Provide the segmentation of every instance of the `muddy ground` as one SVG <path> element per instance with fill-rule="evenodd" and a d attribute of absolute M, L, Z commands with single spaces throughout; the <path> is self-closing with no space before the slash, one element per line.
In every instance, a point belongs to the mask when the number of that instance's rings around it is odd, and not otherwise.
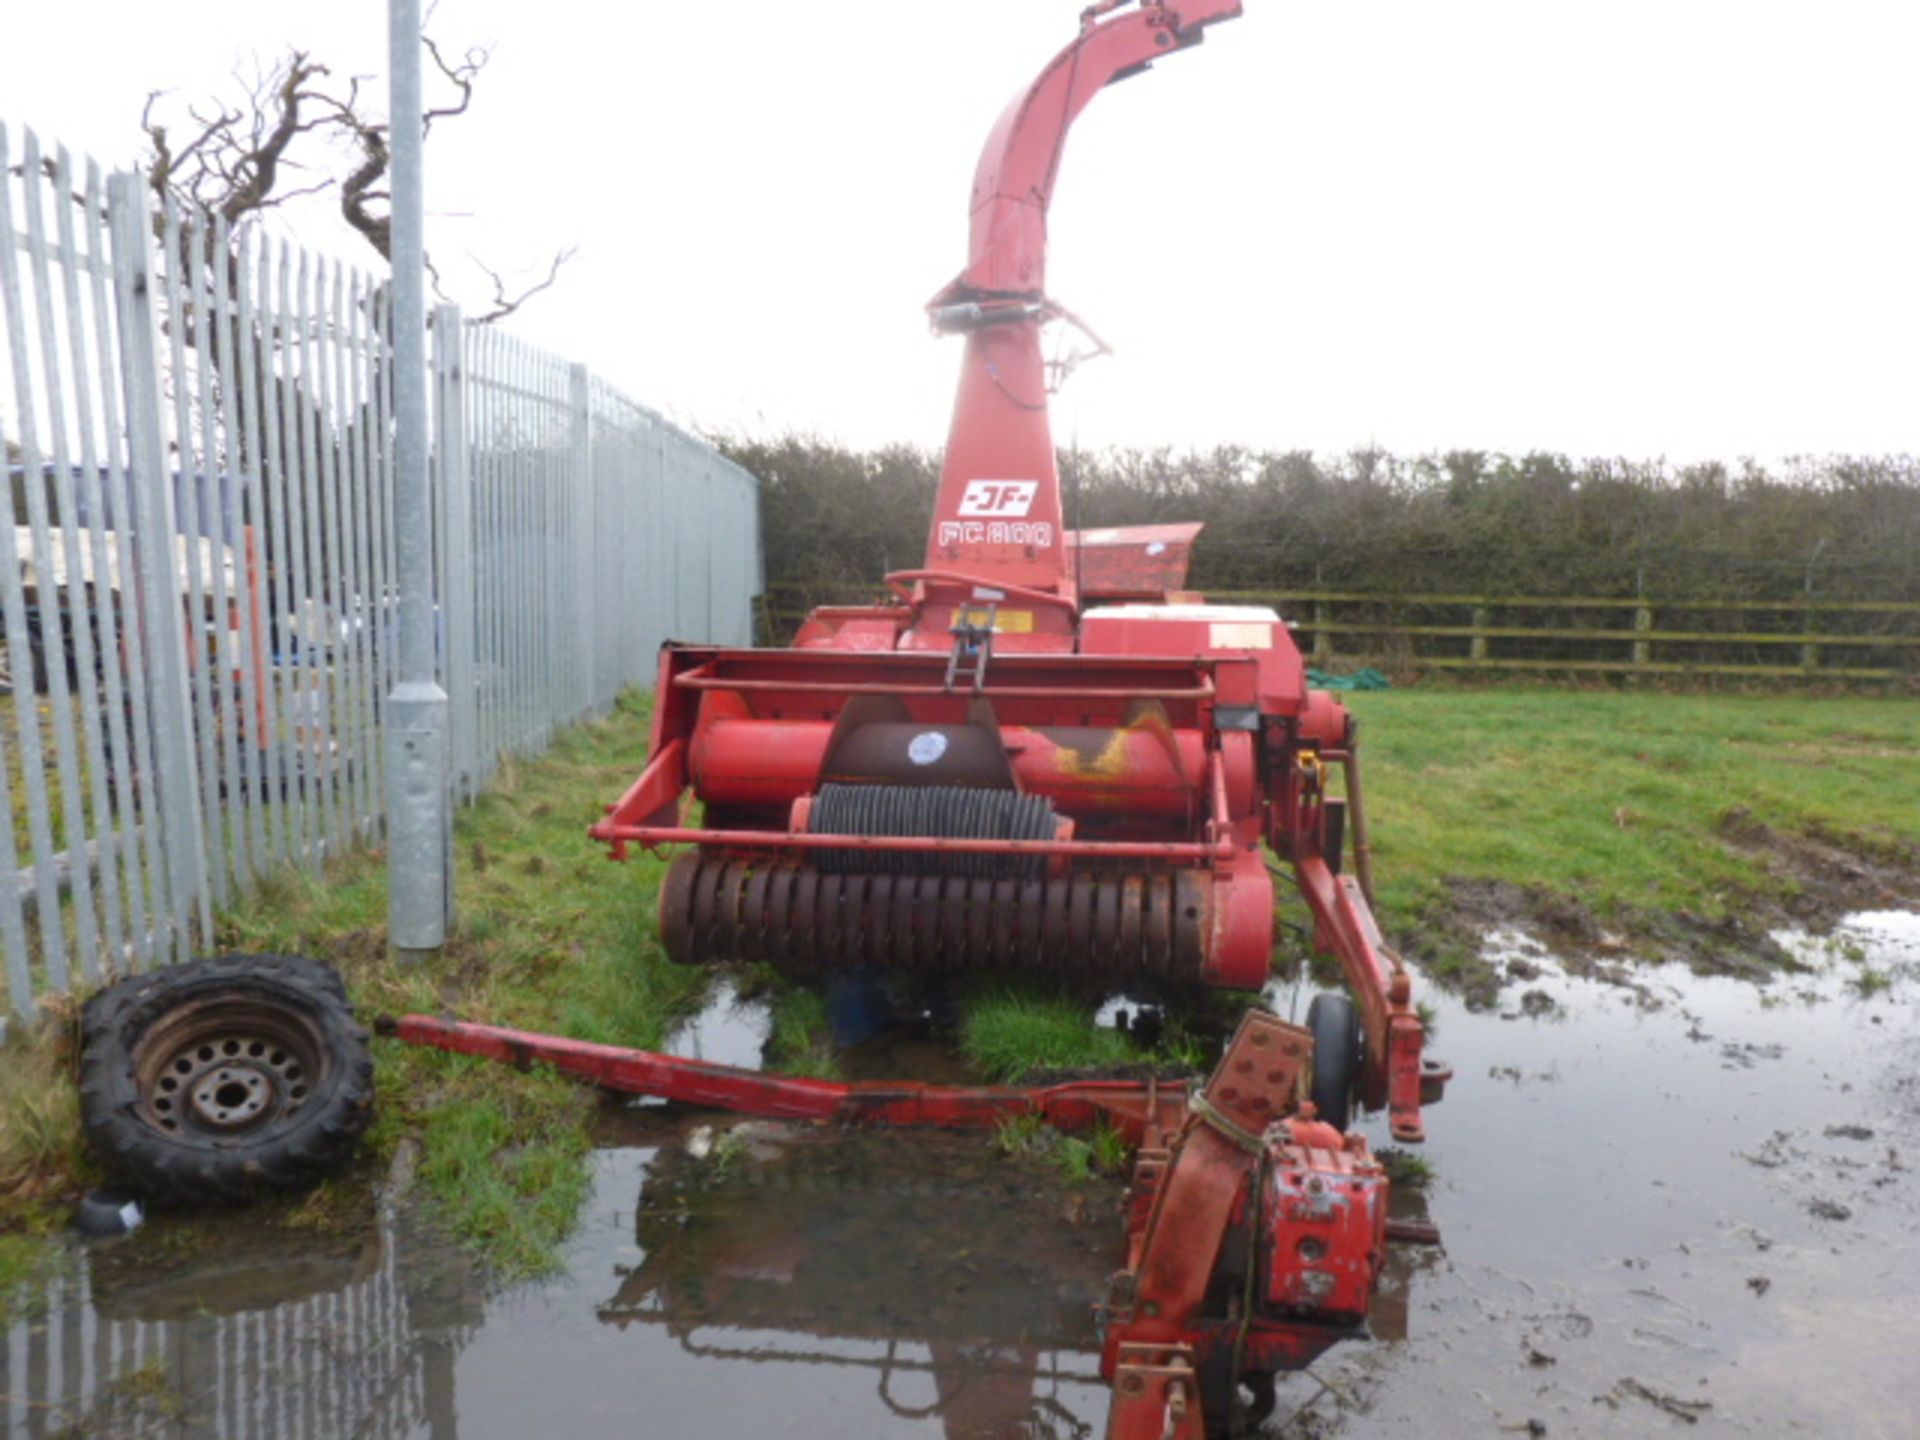
<path fill-rule="evenodd" d="M 1445 899 L 1425 911 L 1417 928 L 1397 937 L 1404 952 L 1438 973 L 1471 1009 L 1497 1006 L 1508 983 L 1528 979 L 1525 958 L 1516 966 L 1484 941 L 1492 933 L 1518 931 L 1544 942 L 1568 971 L 1626 983 L 1645 961 L 1682 963 L 1701 974 L 1726 974 L 1763 982 L 1799 963 L 1782 935 L 1829 936 L 1855 914 L 1920 909 L 1920 849 L 1894 841 L 1873 850 L 1858 837 L 1821 833 L 1783 835 L 1743 807 L 1732 807 L 1720 821 L 1718 842 L 1757 862 L 1769 885 L 1725 897 L 1724 913 L 1713 916 L 1621 906 L 1602 915 L 1576 895 L 1496 880 L 1455 879 L 1447 883 Z"/>
<path fill-rule="evenodd" d="M 980 1136 L 799 1131 L 627 1103 L 607 1108 L 590 1201 L 558 1275 L 499 1294 L 412 1217 L 404 1162 L 358 1228 L 295 1231 L 246 1218 L 164 1220 L 77 1258 L 0 1350 L 0 1418 L 9 1436 L 509 1436 L 548 1435 L 1094 1437 L 1105 1420 L 1090 1307 L 1118 1257 L 1117 1185 L 1070 1185 L 1045 1165 L 997 1157 Z M 1663 964 L 1627 966 L 1602 930 L 1581 941 L 1525 912 L 1490 915 L 1480 958 L 1504 983 L 1487 1004 L 1427 991 L 1455 1086 L 1429 1117 L 1431 1182 L 1395 1201 L 1441 1227 L 1443 1249 L 1397 1251 L 1366 1342 L 1345 1345 L 1283 1384 L 1269 1436 L 1911 1436 L 1920 1338 L 1920 920 L 1904 910 L 1871 910 L 1842 920 L 1771 915 L 1741 922 L 1779 952 L 1756 968 L 1731 941 Z M 679 1037 L 676 1049 L 753 1063 L 766 1017 L 721 1002 Z M 904 1039 L 858 1057 L 859 1068 L 957 1078 L 950 1058 Z M 1310 981 L 1272 993 L 1280 1014 L 1304 1014 Z"/>

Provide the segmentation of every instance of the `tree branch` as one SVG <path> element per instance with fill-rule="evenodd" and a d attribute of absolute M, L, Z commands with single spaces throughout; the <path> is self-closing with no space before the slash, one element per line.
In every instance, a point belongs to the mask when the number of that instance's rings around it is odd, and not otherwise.
<path fill-rule="evenodd" d="M 494 297 L 492 309 L 476 318 L 476 323 L 491 324 L 514 313 L 529 299 L 553 286 L 562 268 L 577 252 L 577 247 L 569 247 L 555 254 L 545 278 L 517 294 L 510 296 L 501 276 L 475 259 L 475 263 L 487 274 L 493 285 Z"/>
<path fill-rule="evenodd" d="M 423 134 L 429 133 L 434 119 L 453 117 L 464 113 L 471 103 L 474 80 L 490 60 L 490 52 L 481 47 L 469 47 L 459 65 L 449 65 L 435 41 L 430 36 L 422 35 L 423 43 L 443 76 L 460 91 L 459 103 L 451 106 L 425 109 L 423 116 Z"/>

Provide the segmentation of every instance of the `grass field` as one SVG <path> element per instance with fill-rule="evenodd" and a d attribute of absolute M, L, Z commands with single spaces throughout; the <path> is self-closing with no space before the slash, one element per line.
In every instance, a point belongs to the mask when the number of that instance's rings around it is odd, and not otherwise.
<path fill-rule="evenodd" d="M 1448 877 L 1514 880 L 1583 897 L 1604 914 L 1629 906 L 1719 912 L 1745 894 L 1775 888 L 1776 881 L 1755 858 L 1718 842 L 1728 815 L 1741 806 L 1777 831 L 1851 838 L 1871 850 L 1920 846 L 1920 702 L 1908 698 L 1847 696 L 1651 694 L 1587 691 L 1437 689 L 1355 693 L 1382 890 L 1380 900 L 1391 921 L 1410 924 L 1442 891 Z"/>
<path fill-rule="evenodd" d="M 1458 928 L 1446 924 L 1464 882 L 1500 882 L 1539 891 L 1540 907 L 1573 906 L 1627 937 L 1651 943 L 1674 915 L 1733 924 L 1814 912 L 1792 902 L 1818 880 L 1819 860 L 1847 857 L 1912 880 L 1920 871 L 1920 702 L 1899 697 L 1774 694 L 1639 694 L 1611 691 L 1430 689 L 1356 694 L 1384 927 L 1444 973 L 1471 971 Z"/>
<path fill-rule="evenodd" d="M 1920 707 L 1896 698 L 1441 689 L 1357 694 L 1385 926 L 1447 979 L 1476 985 L 1469 935 L 1452 918 L 1462 888 L 1494 882 L 1584 910 L 1630 933 L 1653 917 L 1682 912 L 1709 920 L 1786 903 L 1802 881 L 1784 859 L 1800 841 L 1859 854 L 1910 876 L 1920 844 Z M 655 1046 L 704 1000 L 711 977 L 667 962 L 654 933 L 659 861 L 611 865 L 583 828 L 630 780 L 645 747 L 645 704 L 635 702 L 566 735 L 538 762 L 507 768 L 494 792 L 458 820 L 459 933 L 437 965 L 396 973 L 386 962 L 384 870 L 379 855 L 349 857 L 322 878 L 284 875 L 223 921 L 226 949 L 318 953 L 344 970 L 362 1014 L 423 1009 L 626 1045 Z M 404 1151 L 434 1212 L 506 1277 L 546 1265 L 584 1197 L 593 1093 L 561 1080 L 376 1040 L 382 1107 L 361 1177 L 327 1186 L 289 1215 L 295 1223 L 326 1223 Z M 42 1262 L 31 1236 L 52 1226 L 88 1173 L 78 1143 L 61 1029 L 0 1058 L 0 1284 Z M 998 984 L 965 997 L 958 1044 L 984 1073 L 1010 1079 L 1035 1068 L 1204 1060 L 1188 1032 L 1172 1026 L 1156 1054 L 1144 1057 L 1120 1034 L 1091 1026 L 1091 1000 Z M 819 1074 L 834 1068 L 819 996 L 760 972 L 735 977 L 736 987 L 768 997 L 773 1018 L 770 1065 Z"/>

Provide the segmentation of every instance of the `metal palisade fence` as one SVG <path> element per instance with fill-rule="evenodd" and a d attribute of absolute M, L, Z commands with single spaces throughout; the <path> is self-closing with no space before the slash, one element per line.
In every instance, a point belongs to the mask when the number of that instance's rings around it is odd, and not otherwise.
<path fill-rule="evenodd" d="M 204 949 L 217 911 L 279 865 L 306 865 L 384 834 L 383 732 L 399 627 L 392 513 L 392 366 L 385 281 L 205 213 L 159 205 L 139 174 L 111 174 L 0 127 L 0 420 L 11 517 L 0 546 L 0 807 L 11 825 L 15 875 L 0 880 L 5 1015 L 31 1017 L 42 997 Z M 567 362 L 442 307 L 434 312 L 432 372 L 436 655 L 450 704 L 454 791 L 471 799 L 507 753 L 534 754 L 564 725 L 606 708 L 624 686 L 649 682 L 664 637 L 747 643 L 761 574 L 757 481 L 701 442 Z"/>

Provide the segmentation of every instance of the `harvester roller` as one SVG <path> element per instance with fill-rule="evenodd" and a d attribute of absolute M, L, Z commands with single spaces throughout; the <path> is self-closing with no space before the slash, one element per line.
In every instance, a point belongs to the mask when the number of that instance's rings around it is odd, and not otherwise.
<path fill-rule="evenodd" d="M 950 785 L 822 784 L 809 812 L 809 828 L 819 833 L 961 839 L 1051 840 L 1059 832 L 1061 820 L 1044 797 L 1024 795 L 1012 789 L 955 787 Z M 947 875 L 990 878 L 1036 876 L 1044 871 L 1044 858 L 1019 855 L 887 850 L 821 850 L 812 861 L 820 870 L 842 874 Z"/>
<path fill-rule="evenodd" d="M 1123 978 L 1147 976 L 1188 984 L 1201 981 L 1212 888 L 1205 873 L 1072 873 L 1058 878 L 1014 879 L 970 876 L 835 874 L 790 861 L 750 862 L 686 852 L 673 859 L 662 886 L 660 906 L 665 950 L 677 962 L 764 961 L 792 971 L 813 972 L 860 966 L 927 971 L 1018 970 Z"/>

